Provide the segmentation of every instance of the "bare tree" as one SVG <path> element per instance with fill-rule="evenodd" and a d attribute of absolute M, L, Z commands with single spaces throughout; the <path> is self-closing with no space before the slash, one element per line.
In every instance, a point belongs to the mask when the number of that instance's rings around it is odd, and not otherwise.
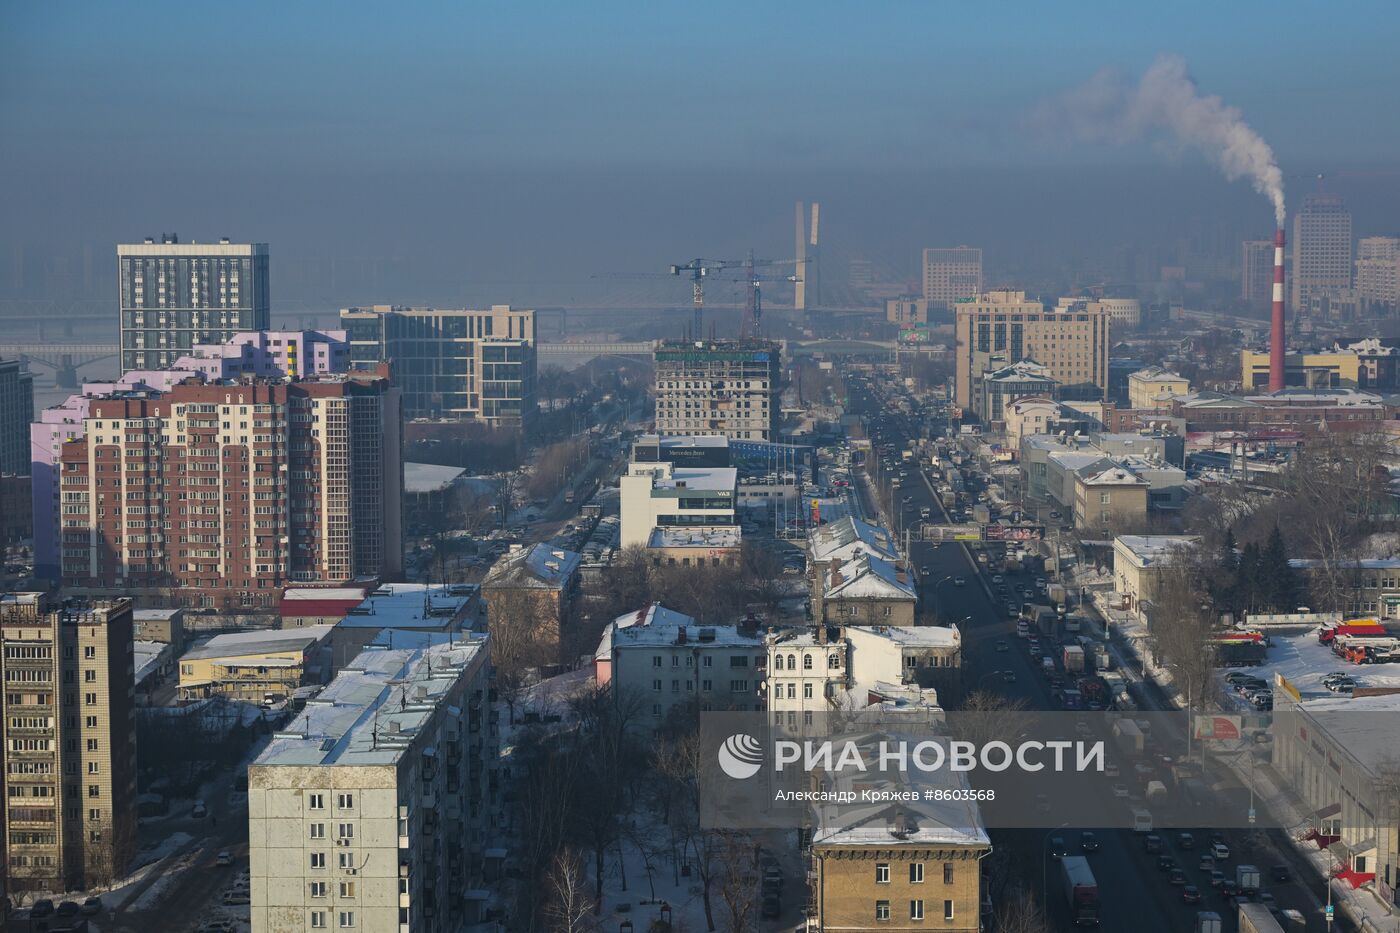
<path fill-rule="evenodd" d="M 515 708 L 521 692 L 528 684 L 530 670 L 557 662 L 559 647 L 558 617 L 536 591 L 520 588 L 493 589 L 488 596 L 488 620 L 489 642 L 496 674 L 498 693 L 507 704 L 512 725 L 515 720 Z"/>
<path fill-rule="evenodd" d="M 723 869 L 721 854 L 724 847 L 721 835 L 700 826 L 700 783 L 704 773 L 703 756 L 698 734 L 692 732 L 660 741 L 656 749 L 654 758 L 657 774 L 674 785 L 677 804 L 674 813 L 675 829 L 682 842 L 681 848 L 699 881 L 707 928 L 712 933 L 716 929 L 712 899 L 713 890 Z"/>
<path fill-rule="evenodd" d="M 1004 895 L 996 912 L 995 929 L 1000 933 L 1049 933 L 1050 928 L 1041 907 L 1032 896 L 1023 886 L 1017 885 Z"/>
<path fill-rule="evenodd" d="M 756 905 L 759 895 L 759 881 L 754 858 L 754 842 L 747 834 L 736 832 L 719 833 L 721 871 L 719 879 L 720 895 L 726 908 L 729 933 L 747 933 L 751 928 Z"/>
<path fill-rule="evenodd" d="M 566 846 L 556 853 L 549 872 L 547 891 L 551 899 L 543 911 L 552 933 L 580 933 L 597 927 L 588 915 L 596 910 L 596 901 L 589 893 L 582 860 L 576 851 Z"/>
<path fill-rule="evenodd" d="M 1192 709 L 1206 702 L 1213 687 L 1217 653 L 1211 638 L 1218 621 L 1206 586 L 1212 576 L 1197 552 L 1178 549 L 1169 563 L 1159 571 L 1155 593 L 1148 612 L 1148 629 L 1157 660 L 1171 672 L 1174 684 Z"/>

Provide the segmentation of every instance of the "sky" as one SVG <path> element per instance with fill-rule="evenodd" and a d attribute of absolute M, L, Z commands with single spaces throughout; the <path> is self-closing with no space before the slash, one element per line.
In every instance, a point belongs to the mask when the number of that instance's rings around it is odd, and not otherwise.
<path fill-rule="evenodd" d="M 1203 227 L 1268 227 L 1268 212 L 1244 182 L 1225 182 L 1198 155 L 1151 139 L 1128 146 L 1089 145 L 1046 135 L 1027 120 L 1042 99 L 1081 84 L 1105 66 L 1139 76 L 1161 52 L 1183 55 L 1203 90 L 1223 96 L 1274 147 L 1290 191 L 1310 190 L 1319 171 L 1352 202 L 1359 232 L 1400 229 L 1400 121 L 1395 121 L 1400 8 L 1393 3 L 960 4 L 938 3 L 272 3 L 205 4 L 154 0 L 133 4 L 8 0 L 0 14 L 0 247 L 12 289 L 17 255 L 112 255 L 114 243 L 176 229 L 185 237 L 269 241 L 286 296 L 313 302 L 370 286 L 359 301 L 441 300 L 486 292 L 510 302 L 512 288 L 654 269 L 662 263 L 748 248 L 790 254 L 793 200 L 822 200 L 833 249 L 908 274 L 920 247 L 984 239 L 1012 271 L 1037 253 L 1049 228 L 1064 251 L 1103 249 L 1126 237 L 1184 237 Z M 328 282 L 324 264 L 376 260 L 397 271 L 366 282 Z M 106 258 L 92 288 L 105 290 Z"/>

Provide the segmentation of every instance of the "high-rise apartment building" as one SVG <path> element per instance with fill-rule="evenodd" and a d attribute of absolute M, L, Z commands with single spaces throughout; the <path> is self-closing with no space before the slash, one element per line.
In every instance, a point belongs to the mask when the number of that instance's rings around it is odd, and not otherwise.
<path fill-rule="evenodd" d="M 0 474 L 29 475 L 29 425 L 33 417 L 33 376 L 19 360 L 0 360 Z"/>
<path fill-rule="evenodd" d="M 484 902 L 471 896 L 482 887 L 495 809 L 492 764 L 496 756 L 496 734 L 490 699 L 492 673 L 487 639 L 425 639 L 433 644 L 402 649 L 367 647 L 271 741 L 249 768 L 249 841 L 252 933 L 315 930 L 352 930 L 367 933 L 435 933 L 459 930 L 483 921 Z"/>
<path fill-rule="evenodd" d="M 1044 366 L 1053 380 L 1064 388 L 1091 384 L 1104 391 L 1108 383 L 1108 362 L 1112 316 L 1110 310 L 1097 302 L 1074 303 L 1061 310 L 1047 311 L 1040 301 L 1027 299 L 1023 291 L 999 290 L 956 304 L 956 403 L 966 411 L 977 411 L 980 407 L 981 375 L 988 370 L 1030 359 Z"/>
<path fill-rule="evenodd" d="M 124 876 L 136 849 L 136 768 L 132 607 L 129 599 L 94 604 L 56 600 L 40 592 L 0 595 L 0 657 L 5 685 L 3 704 L 5 809 L 5 862 L 8 893 L 80 891 Z"/>
<path fill-rule="evenodd" d="M 130 594 L 179 604 L 228 608 L 274 606 L 282 586 L 299 581 L 342 582 L 365 576 L 396 577 L 402 570 L 402 425 L 399 396 L 383 368 L 377 374 L 325 375 L 288 383 L 248 379 L 228 383 L 187 381 L 163 390 L 120 392 L 90 401 L 80 437 L 63 443 L 59 459 L 61 568 L 64 587 L 74 594 Z"/>
<path fill-rule="evenodd" d="M 173 235 L 162 235 L 160 243 L 148 237 L 144 243 L 118 245 L 121 371 L 165 369 L 198 344 L 224 343 L 240 332 L 270 329 L 270 308 L 267 243 L 235 244 L 225 238 L 214 244 L 182 243 Z"/>
<path fill-rule="evenodd" d="M 923 296 L 934 308 L 949 309 L 960 300 L 977 297 L 983 290 L 982 249 L 962 246 L 950 249 L 924 249 L 923 254 Z"/>
<path fill-rule="evenodd" d="M 1322 294 L 1351 287 L 1353 271 L 1352 217 L 1340 196 L 1324 193 L 1307 195 L 1300 211 L 1295 214 L 1292 241 L 1292 261 L 1288 276 L 1292 284 L 1291 305 L 1295 312 L 1304 313 L 1314 293 Z"/>
<path fill-rule="evenodd" d="M 664 435 L 721 435 L 731 439 L 772 441 L 777 440 L 781 346 L 771 340 L 723 340 L 666 340 L 654 351 L 656 390 L 656 433 Z"/>
<path fill-rule="evenodd" d="M 1274 266 L 1274 244 L 1271 239 L 1243 240 L 1242 249 L 1241 288 L 1240 298 L 1258 311 L 1271 306 Z"/>
<path fill-rule="evenodd" d="M 1400 238 L 1377 236 L 1358 239 L 1355 283 L 1358 300 L 1367 314 L 1393 313 L 1400 308 Z"/>
<path fill-rule="evenodd" d="M 412 308 L 378 305 L 367 308 L 342 309 L 340 316 L 351 345 L 351 359 L 356 366 L 385 362 L 392 363 L 395 384 L 402 388 L 406 417 L 481 421 L 496 427 L 527 424 L 535 413 L 535 386 L 537 366 L 535 312 L 498 304 L 487 310 Z"/>

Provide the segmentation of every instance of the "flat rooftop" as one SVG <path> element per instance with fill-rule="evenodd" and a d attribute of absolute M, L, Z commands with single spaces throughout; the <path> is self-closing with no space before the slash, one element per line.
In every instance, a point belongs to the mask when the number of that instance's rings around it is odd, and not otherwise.
<path fill-rule="evenodd" d="M 426 463 L 406 462 L 403 464 L 404 474 L 404 492 L 408 494 L 427 494 L 445 490 L 466 474 L 466 469 Z"/>
<path fill-rule="evenodd" d="M 338 624 L 350 628 L 446 629 L 455 627 L 468 613 L 471 606 L 479 597 L 479 587 L 474 584 L 443 584 L 396 583 L 386 584 L 367 594 L 360 604 L 351 608 Z"/>
<path fill-rule="evenodd" d="M 1185 535 L 1120 535 L 1114 541 L 1127 550 L 1135 559 L 1139 567 L 1149 567 L 1157 562 L 1170 557 L 1175 550 L 1192 545 L 1199 540 L 1197 536 Z"/>
<path fill-rule="evenodd" d="M 458 676 L 485 661 L 486 639 L 399 649 L 366 648 L 280 732 L 276 733 L 251 767 L 310 766 L 378 766 L 394 764 L 413 747 L 420 733 L 431 720 L 444 696 L 450 691 Z M 420 754 L 435 755 L 438 751 L 430 745 L 416 748 Z"/>
<path fill-rule="evenodd" d="M 700 549 L 723 548 L 738 548 L 741 543 L 741 530 L 736 526 L 726 526 L 708 527 L 653 527 L 648 540 L 648 548 L 693 548 Z"/>
<path fill-rule="evenodd" d="M 329 625 L 316 625 L 290 629 L 273 629 L 231 633 L 217 635 L 194 646 L 183 655 L 181 660 L 192 660 L 265 655 L 299 650 L 304 651 L 327 637 L 333 628 Z"/>

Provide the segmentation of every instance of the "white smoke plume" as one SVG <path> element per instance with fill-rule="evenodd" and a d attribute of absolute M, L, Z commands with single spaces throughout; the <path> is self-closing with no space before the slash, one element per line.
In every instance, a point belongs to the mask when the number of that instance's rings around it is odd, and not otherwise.
<path fill-rule="evenodd" d="M 1116 71 L 1105 69 L 1081 86 L 1042 104 L 1033 115 L 1033 124 L 1057 135 L 1067 134 L 1082 140 L 1123 144 L 1150 137 L 1164 130 L 1180 143 L 1198 148 L 1232 180 L 1247 176 L 1256 191 L 1271 199 L 1279 228 L 1283 226 L 1285 215 L 1282 173 L 1267 142 L 1243 120 L 1241 111 L 1214 95 L 1203 95 L 1190 75 L 1184 59 L 1175 55 L 1160 55 L 1135 86 Z"/>

